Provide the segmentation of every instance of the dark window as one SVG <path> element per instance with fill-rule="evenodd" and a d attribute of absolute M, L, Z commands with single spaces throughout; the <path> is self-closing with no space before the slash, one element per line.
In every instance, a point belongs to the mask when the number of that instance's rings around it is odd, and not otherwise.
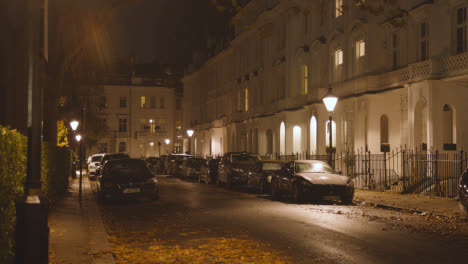
<path fill-rule="evenodd" d="M 100 154 L 101 153 L 106 153 L 107 151 L 107 143 L 100 143 L 98 146 Z"/>
<path fill-rule="evenodd" d="M 421 23 L 420 34 L 420 46 L 421 50 L 419 51 L 421 52 L 420 56 L 422 61 L 427 60 L 429 56 L 429 28 L 428 23 Z"/>
<path fill-rule="evenodd" d="M 119 145 L 119 152 L 126 152 L 126 142 L 120 142 Z"/>
<path fill-rule="evenodd" d="M 120 108 L 126 108 L 127 106 L 127 101 L 126 96 L 121 96 L 120 99 Z"/>
<path fill-rule="evenodd" d="M 163 109 L 165 108 L 165 101 L 164 97 L 161 97 L 160 100 L 160 108 Z"/>
<path fill-rule="evenodd" d="M 397 33 L 393 33 L 392 38 L 392 57 L 393 69 L 397 69 L 398 67 L 398 52 L 399 54 L 398 47 L 399 49 L 398 40 L 398 35 Z"/>
<path fill-rule="evenodd" d="M 150 99 L 150 107 L 152 108 L 156 108 L 156 98 L 155 96 L 151 96 Z"/>
<path fill-rule="evenodd" d="M 127 132 L 127 119 L 119 119 L 119 132 Z"/>
<path fill-rule="evenodd" d="M 182 102 L 181 99 L 176 99 L 176 110 L 181 110 L 182 106 Z"/>
<path fill-rule="evenodd" d="M 462 53 L 466 51 L 466 7 L 462 7 L 464 8 L 458 8 L 457 11 L 457 22 L 456 41 L 456 52 L 458 53 Z"/>

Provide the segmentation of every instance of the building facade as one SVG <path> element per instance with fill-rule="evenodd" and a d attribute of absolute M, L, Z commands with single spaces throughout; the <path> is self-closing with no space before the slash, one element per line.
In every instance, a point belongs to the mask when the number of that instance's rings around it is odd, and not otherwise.
<path fill-rule="evenodd" d="M 137 78 L 132 78 L 132 83 L 125 85 L 105 85 L 101 86 L 100 99 L 104 106 L 96 114 L 102 128 L 105 132 L 92 149 L 88 150 L 88 154 L 101 153 L 115 153 L 120 152 L 127 153 L 134 158 L 143 158 L 162 155 L 167 153 L 180 152 L 181 141 L 177 137 L 181 130 L 182 121 L 181 100 L 176 94 L 176 89 L 167 87 L 144 85 L 142 81 Z"/>
<path fill-rule="evenodd" d="M 411 0 L 399 1 L 399 8 L 404 11 L 396 15 L 391 6 L 379 13 L 374 13 L 361 4 L 374 4 L 370 1 L 335 0 L 331 1 L 307 0 L 259 0 L 250 2 L 234 19 L 236 36 L 228 48 L 208 60 L 184 77 L 184 127 L 195 129 L 190 148 L 197 154 L 215 155 L 230 151 L 249 151 L 261 154 L 324 153 L 329 144 L 328 113 L 321 99 L 331 85 L 339 100 L 333 114 L 332 131 L 332 145 L 339 151 L 366 149 L 374 153 L 403 147 L 445 151 L 459 151 L 468 147 L 468 119 L 464 114 L 468 109 L 465 102 L 468 97 L 467 9 L 468 0 Z"/>

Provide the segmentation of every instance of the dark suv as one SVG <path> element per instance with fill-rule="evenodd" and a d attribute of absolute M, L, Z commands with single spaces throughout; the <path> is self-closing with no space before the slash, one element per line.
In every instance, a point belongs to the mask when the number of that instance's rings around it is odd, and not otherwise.
<path fill-rule="evenodd" d="M 251 171 L 255 166 L 256 162 L 262 160 L 258 154 L 243 152 L 229 152 L 224 154 L 219 164 L 218 171 L 218 176 L 216 181 L 217 185 L 224 182 L 229 189 L 233 184 L 246 184 L 248 180 L 248 171 Z"/>
<path fill-rule="evenodd" d="M 468 168 L 462 175 L 460 179 L 459 186 L 459 194 L 458 192 L 459 198 L 459 204 L 460 208 L 464 213 L 467 218 L 468 218 Z"/>

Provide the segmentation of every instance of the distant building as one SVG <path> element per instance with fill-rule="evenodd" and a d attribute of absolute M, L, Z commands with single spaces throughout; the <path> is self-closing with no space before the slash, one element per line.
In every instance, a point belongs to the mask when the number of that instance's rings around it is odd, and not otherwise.
<path fill-rule="evenodd" d="M 101 110 L 94 113 L 99 120 L 101 128 L 105 131 L 95 145 L 86 152 L 89 154 L 107 152 L 109 153 L 124 152 L 135 158 L 158 156 L 163 154 L 181 151 L 182 118 L 181 87 L 171 85 L 167 77 L 158 77 L 146 75 L 137 77 L 133 73 L 134 77 L 124 76 L 108 76 L 100 80 L 99 90 L 96 94 L 102 105 Z M 170 144 L 166 144 L 167 138 Z"/>
<path fill-rule="evenodd" d="M 339 151 L 365 149 L 377 154 L 386 149 L 392 149 L 403 147 L 445 151 L 458 151 L 468 148 L 468 105 L 468 64 L 467 19 L 468 0 L 431 1 L 425 0 L 399 1 L 404 12 L 400 15 L 372 14 L 351 1 L 294 0 L 290 1 L 270 0 L 249 2 L 243 11 L 235 17 L 236 35 L 229 47 L 207 60 L 197 69 L 192 68 L 183 79 L 184 87 L 184 129 L 193 128 L 195 133 L 191 140 L 191 150 L 198 154 L 211 155 L 244 150 L 262 154 L 325 153 L 329 136 L 327 126 L 328 114 L 321 100 L 330 85 L 340 98 L 333 115 L 332 133 L 333 145 Z"/>

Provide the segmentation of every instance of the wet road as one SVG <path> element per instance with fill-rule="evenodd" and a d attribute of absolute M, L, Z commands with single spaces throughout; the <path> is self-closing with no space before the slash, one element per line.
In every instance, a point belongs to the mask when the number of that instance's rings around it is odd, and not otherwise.
<path fill-rule="evenodd" d="M 157 225 L 168 225 L 182 219 L 199 229 L 205 228 L 219 232 L 226 232 L 225 236 L 237 232 L 247 234 L 255 240 L 271 245 L 272 249 L 280 252 L 294 263 L 467 263 L 468 255 L 468 228 L 466 222 L 452 224 L 445 219 L 428 219 L 421 216 L 358 205 L 348 206 L 329 203 L 297 205 L 292 203 L 272 201 L 269 196 L 259 196 L 245 193 L 241 190 L 230 190 L 220 187 L 185 181 L 176 178 L 160 176 L 160 200 L 153 202 L 142 202 L 110 203 L 102 206 L 104 218 L 107 225 L 118 222 L 138 222 L 137 229 L 142 232 L 157 221 Z M 120 227 L 110 231 L 114 235 L 119 236 Z M 169 239 L 177 240 L 177 233 L 183 231 L 171 230 L 176 232 Z M 179 228 L 175 224 L 172 229 Z"/>

